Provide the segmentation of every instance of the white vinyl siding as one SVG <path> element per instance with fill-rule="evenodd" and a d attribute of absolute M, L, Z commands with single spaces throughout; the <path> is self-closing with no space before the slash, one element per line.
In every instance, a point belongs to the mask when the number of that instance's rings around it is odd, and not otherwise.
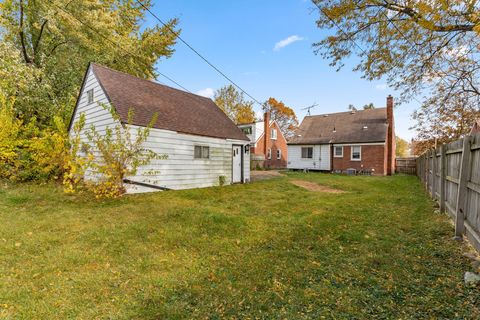
<path fill-rule="evenodd" d="M 173 131 L 152 128 L 144 147 L 152 150 L 161 155 L 168 155 L 168 160 L 153 159 L 150 164 L 139 168 L 136 176 L 126 177 L 133 181 L 151 184 L 171 189 L 184 189 L 214 186 L 219 184 L 219 176 L 225 176 L 227 185 L 231 182 L 232 174 L 232 148 L 233 144 L 242 145 L 248 145 L 248 141 L 215 138 L 178 133 Z M 109 111 L 104 109 L 101 104 L 109 105 L 108 100 L 91 69 L 86 78 L 84 88 L 80 95 L 78 106 L 73 119 L 73 123 L 77 122 L 81 113 L 85 113 L 86 119 L 85 130 L 93 124 L 99 133 L 104 133 L 107 127 L 113 128 L 119 123 L 114 120 Z M 244 182 L 250 181 L 250 154 L 243 149 L 243 158 Z M 126 190 L 131 193 L 157 190 L 152 188 L 129 185 Z M 195 146 L 207 147 L 202 149 L 202 158 L 194 159 Z M 85 92 L 94 88 L 94 103 L 88 105 L 88 96 Z M 126 126 L 132 131 L 132 139 L 135 139 L 138 126 Z M 86 179 L 94 179 L 98 178 L 88 172 L 84 175 Z M 81 138 L 86 141 L 86 136 L 82 133 Z M 154 171 L 154 175 L 145 174 Z M 203 156 L 208 153 L 208 158 Z"/>
<path fill-rule="evenodd" d="M 148 139 L 145 143 L 145 147 L 155 151 L 159 154 L 168 156 L 167 160 L 153 160 L 150 164 L 139 169 L 137 173 L 134 177 L 129 177 L 131 181 L 151 183 L 153 180 L 157 185 L 171 189 L 182 189 L 206 187 L 218 185 L 220 175 L 225 175 L 227 184 L 231 183 L 232 173 L 232 146 L 235 144 L 249 144 L 245 141 L 229 140 L 183 134 L 171 131 L 152 128 Z M 209 158 L 194 159 L 194 145 L 209 146 Z M 249 165 L 250 154 L 243 149 L 244 167 L 244 180 L 249 180 L 250 176 Z M 143 174 L 150 171 L 156 171 L 155 175 L 151 176 Z M 136 127 L 132 127 L 132 139 L 136 134 Z"/>
<path fill-rule="evenodd" d="M 322 145 L 288 145 L 287 164 L 287 168 L 292 169 L 301 169 L 324 170 L 331 170 L 330 157 L 330 145 L 326 144 Z M 302 148 L 306 147 L 312 147 L 313 151 L 312 158 L 302 158 Z"/>
<path fill-rule="evenodd" d="M 105 109 L 103 105 L 109 106 L 108 100 L 92 71 L 89 70 L 85 81 L 83 90 L 79 97 L 78 105 L 75 112 L 72 123 L 72 129 L 69 134 L 73 134 L 73 124 L 78 121 L 82 112 L 85 116 L 85 123 L 83 131 L 79 134 L 83 142 L 89 142 L 84 132 L 90 128 L 93 125 L 99 134 L 105 133 L 107 127 L 114 128 L 118 123 L 112 116 L 109 110 Z M 85 180 L 96 180 L 98 177 L 94 175 L 92 171 L 87 171 L 85 174 Z M 93 103 L 88 103 L 90 92 L 93 93 Z M 91 151 L 97 156 L 100 154 L 94 150 Z M 83 155 L 84 151 L 83 149 L 79 154 Z"/>

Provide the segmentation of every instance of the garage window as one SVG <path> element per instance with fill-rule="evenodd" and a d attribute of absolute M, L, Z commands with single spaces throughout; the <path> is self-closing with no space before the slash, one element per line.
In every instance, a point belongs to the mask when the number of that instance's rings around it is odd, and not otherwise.
<path fill-rule="evenodd" d="M 301 150 L 301 155 L 302 159 L 312 159 L 313 157 L 313 147 L 302 147 Z"/>
<path fill-rule="evenodd" d="M 194 158 L 197 159 L 209 159 L 209 147 L 207 146 L 195 146 L 194 149 Z"/>

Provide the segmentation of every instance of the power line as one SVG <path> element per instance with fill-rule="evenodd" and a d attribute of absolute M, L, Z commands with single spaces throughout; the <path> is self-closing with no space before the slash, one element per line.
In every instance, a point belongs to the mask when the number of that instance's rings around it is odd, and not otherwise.
<path fill-rule="evenodd" d="M 138 3 L 147 11 L 158 21 L 164 26 L 171 32 L 183 43 L 191 50 L 211 67 L 231 83 L 237 88 L 254 101 L 262 107 L 262 103 L 261 103 L 241 87 L 236 83 L 217 67 L 201 54 L 181 37 L 178 32 L 177 32 L 169 25 L 163 21 L 139 0 L 134 0 Z"/>
<path fill-rule="evenodd" d="M 112 40 L 108 37 L 100 33 L 99 31 L 83 21 L 67 10 L 49 0 L 48 0 L 50 3 L 54 5 L 65 13 L 69 15 L 82 24 L 100 36 L 104 39 L 111 43 L 121 50 L 122 50 L 131 56 L 135 58 L 140 58 L 139 56 L 129 51 L 122 47 L 120 47 L 118 43 Z M 191 91 L 187 89 L 172 78 L 161 72 L 155 69 L 156 72 L 176 85 L 186 91 L 191 93 Z M 145 64 L 140 60 L 136 60 L 145 66 L 147 67 L 149 66 Z"/>

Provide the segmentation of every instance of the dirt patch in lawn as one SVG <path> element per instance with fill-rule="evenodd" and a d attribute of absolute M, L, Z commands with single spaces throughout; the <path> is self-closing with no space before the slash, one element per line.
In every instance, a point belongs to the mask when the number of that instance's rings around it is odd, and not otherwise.
<path fill-rule="evenodd" d="M 250 174 L 252 182 L 269 179 L 275 178 L 276 177 L 280 177 L 285 176 L 279 172 L 275 170 L 268 170 L 263 171 L 259 170 L 252 170 Z"/>
<path fill-rule="evenodd" d="M 308 190 L 311 191 L 317 192 L 332 193 L 344 193 L 345 191 L 328 187 L 326 186 L 320 185 L 316 183 L 302 180 L 291 180 L 290 183 Z"/>

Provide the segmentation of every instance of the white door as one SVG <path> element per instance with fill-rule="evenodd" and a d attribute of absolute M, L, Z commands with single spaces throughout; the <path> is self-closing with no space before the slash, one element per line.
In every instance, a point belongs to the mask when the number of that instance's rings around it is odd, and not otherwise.
<path fill-rule="evenodd" d="M 320 145 L 320 150 L 319 148 L 320 154 L 320 159 L 319 163 L 320 163 L 319 169 L 328 171 L 331 170 L 330 164 L 331 160 L 330 149 L 331 148 L 330 145 L 324 144 L 325 145 Z"/>
<path fill-rule="evenodd" d="M 243 181 L 241 181 L 242 171 L 242 147 L 240 146 L 233 146 L 232 155 L 233 155 L 232 160 L 232 182 L 234 183 L 238 183 Z"/>

